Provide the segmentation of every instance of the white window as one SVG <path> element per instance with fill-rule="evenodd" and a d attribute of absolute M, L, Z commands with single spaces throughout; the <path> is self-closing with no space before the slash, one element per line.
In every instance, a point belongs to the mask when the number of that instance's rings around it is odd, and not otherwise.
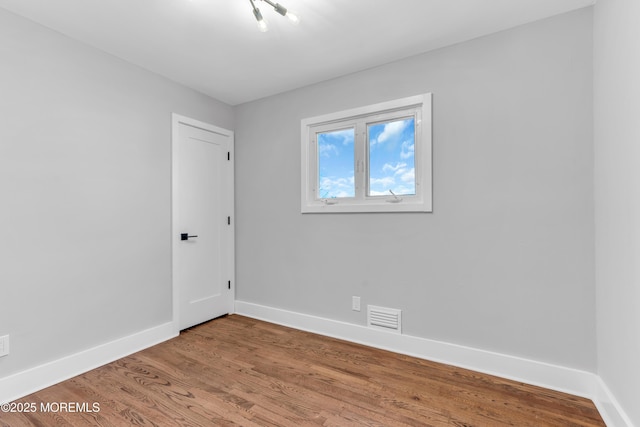
<path fill-rule="evenodd" d="M 431 94 L 424 94 L 326 115 L 304 119 L 301 123 L 302 145 L 302 213 L 341 212 L 432 212 Z"/>

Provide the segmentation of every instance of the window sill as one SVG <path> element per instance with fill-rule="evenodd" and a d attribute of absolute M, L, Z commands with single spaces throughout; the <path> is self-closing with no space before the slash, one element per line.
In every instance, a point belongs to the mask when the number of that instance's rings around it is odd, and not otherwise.
<path fill-rule="evenodd" d="M 396 212 L 418 212 L 427 213 L 432 212 L 432 207 L 430 203 L 420 202 L 415 201 L 409 202 L 386 202 L 386 201 L 362 203 L 346 202 L 339 201 L 334 204 L 317 201 L 319 202 L 301 205 L 301 211 L 303 214 L 310 213 L 373 213 Z"/>

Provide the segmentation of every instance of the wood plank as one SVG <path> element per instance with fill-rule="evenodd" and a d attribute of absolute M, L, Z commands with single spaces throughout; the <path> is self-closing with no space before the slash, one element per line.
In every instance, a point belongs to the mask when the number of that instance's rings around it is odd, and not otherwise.
<path fill-rule="evenodd" d="M 100 403 L 100 412 L 70 412 L 0 413 L 0 426 L 119 426 L 130 425 L 153 426 L 415 426 L 605 426 L 592 402 L 587 399 L 475 372 L 279 326 L 232 314 L 184 331 L 176 338 L 99 368 L 21 399 L 16 402 L 42 404 L 57 402 Z"/>

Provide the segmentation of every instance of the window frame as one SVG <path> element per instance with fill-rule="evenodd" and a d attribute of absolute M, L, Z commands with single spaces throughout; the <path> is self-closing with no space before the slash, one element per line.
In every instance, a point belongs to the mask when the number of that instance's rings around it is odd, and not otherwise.
<path fill-rule="evenodd" d="M 304 119 L 301 122 L 301 213 L 377 212 L 432 212 L 432 93 L 418 95 Z M 368 125 L 399 120 L 414 116 L 415 135 L 414 144 L 415 195 L 404 195 L 396 197 L 392 195 L 370 196 L 369 137 Z M 317 134 L 350 128 L 355 128 L 354 153 L 354 167 L 355 197 L 333 198 L 318 198 L 318 161 Z"/>

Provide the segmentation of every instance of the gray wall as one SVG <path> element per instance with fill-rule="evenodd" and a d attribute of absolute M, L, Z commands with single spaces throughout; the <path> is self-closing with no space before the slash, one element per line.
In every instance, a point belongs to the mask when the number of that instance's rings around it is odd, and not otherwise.
<path fill-rule="evenodd" d="M 170 143 L 171 111 L 232 129 L 234 125 L 232 108 L 0 9 L 0 250 L 0 335 L 11 334 L 11 355 L 0 359 L 0 377 L 170 321 L 172 317 L 171 302 L 170 190 L 171 180 Z"/>
<path fill-rule="evenodd" d="M 640 208 L 640 125 L 638 119 L 640 108 L 640 57 L 638 53 L 640 3 L 636 0 L 610 0 L 598 2 L 595 7 L 594 37 L 595 57 L 595 171 L 597 315 L 598 373 L 618 400 L 635 425 L 640 426 Z"/>
<path fill-rule="evenodd" d="M 404 333 L 573 367 L 595 372 L 595 307 L 592 106 L 592 9 L 585 9 L 237 107 L 236 128 L 237 299 L 248 302 L 364 325 L 367 313 L 350 311 L 351 295 L 360 295 L 363 303 L 403 309 Z M 434 93 L 434 210 L 432 214 L 300 214 L 300 119 L 425 92 Z"/>

